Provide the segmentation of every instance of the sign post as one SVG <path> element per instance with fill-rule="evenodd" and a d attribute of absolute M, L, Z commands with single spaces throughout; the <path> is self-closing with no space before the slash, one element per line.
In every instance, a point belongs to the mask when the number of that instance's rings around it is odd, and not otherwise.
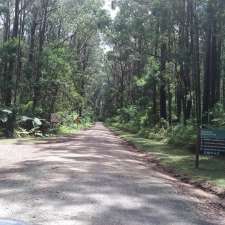
<path fill-rule="evenodd" d="M 77 127 L 78 129 L 81 122 L 79 115 L 75 120 L 76 125 L 77 123 Z"/>
<path fill-rule="evenodd" d="M 199 160 L 200 156 L 201 142 L 201 126 L 199 126 L 198 129 L 197 140 L 196 153 L 196 157 L 195 166 L 197 170 L 199 167 Z"/>
<path fill-rule="evenodd" d="M 221 129 L 217 129 L 213 128 L 204 129 L 200 128 L 198 134 L 198 146 L 196 150 L 196 168 L 200 167 L 199 166 L 199 156 L 200 154 L 210 156 L 225 156 L 225 130 Z"/>

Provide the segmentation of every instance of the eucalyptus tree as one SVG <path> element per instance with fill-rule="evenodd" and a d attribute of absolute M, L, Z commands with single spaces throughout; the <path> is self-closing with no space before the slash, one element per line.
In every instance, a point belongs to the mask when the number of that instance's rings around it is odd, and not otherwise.
<path fill-rule="evenodd" d="M 108 16 L 103 8 L 103 2 L 100 0 L 87 0 L 83 1 L 77 0 L 8 0 L 4 1 L 0 0 L 0 66 L 0 106 L 11 109 L 17 108 L 18 113 L 38 115 L 42 117 L 49 118 L 51 113 L 61 110 L 65 110 L 78 111 L 81 115 L 83 110 L 88 104 L 88 94 L 86 93 L 94 74 L 98 73 L 97 66 L 100 60 L 97 53 L 100 49 L 101 41 L 100 34 L 109 22 Z"/>
<path fill-rule="evenodd" d="M 111 29 L 111 33 L 107 32 L 108 37 L 108 41 L 113 48 L 108 54 L 109 65 L 111 65 L 111 86 L 115 87 L 114 92 L 110 94 L 112 100 L 116 108 L 127 107 L 132 104 L 139 107 L 140 111 L 147 112 L 148 116 L 148 120 L 154 120 L 153 125 L 158 123 L 162 119 L 167 121 L 171 124 L 174 122 L 183 122 L 185 125 L 189 119 L 196 122 L 200 125 L 202 120 L 202 113 L 204 116 L 204 122 L 209 122 L 211 113 L 218 104 L 222 102 L 224 106 L 224 69 L 222 60 L 224 57 L 224 29 L 225 17 L 224 19 L 225 6 L 224 1 L 220 0 L 213 1 L 209 0 L 205 1 L 197 0 L 173 0 L 169 1 L 165 0 L 139 1 L 118 0 L 113 3 L 113 7 L 119 7 L 118 14 L 114 20 Z M 152 69 L 152 61 L 155 65 L 159 65 L 157 72 Z M 151 75 L 151 79 L 146 78 L 153 73 L 157 74 L 157 76 Z"/>

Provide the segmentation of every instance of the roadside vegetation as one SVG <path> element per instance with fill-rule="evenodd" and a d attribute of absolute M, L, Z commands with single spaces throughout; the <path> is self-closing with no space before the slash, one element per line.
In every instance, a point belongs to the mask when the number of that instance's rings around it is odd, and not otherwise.
<path fill-rule="evenodd" d="M 81 130 L 82 129 L 90 128 L 93 125 L 94 121 L 93 116 L 91 115 L 86 115 L 81 118 L 79 118 L 79 115 L 75 114 L 76 115 L 72 114 L 73 115 L 65 115 L 65 116 L 62 122 L 56 129 L 56 133 L 57 135 L 64 134 L 73 134 Z"/>
<path fill-rule="evenodd" d="M 160 164 L 165 167 L 168 171 L 172 169 L 172 173 L 176 175 L 180 175 L 182 179 L 187 179 L 193 182 L 196 182 L 204 186 L 208 183 L 212 186 L 220 188 L 225 191 L 225 163 L 224 159 L 204 156 L 201 156 L 200 164 L 200 168 L 198 169 L 195 168 L 195 156 L 193 146 L 187 146 L 179 144 L 178 145 L 170 144 L 169 139 L 162 138 L 161 134 L 155 134 L 149 138 L 145 137 L 141 134 L 131 132 L 126 129 L 126 126 L 121 126 L 121 124 L 113 122 L 115 123 L 107 123 L 107 126 L 113 131 L 125 140 L 137 147 L 137 149 L 141 150 L 149 154 L 159 161 Z"/>
<path fill-rule="evenodd" d="M 13 124 L 14 129 L 13 131 L 13 138 L 38 137 L 47 137 L 65 134 L 71 134 L 75 133 L 81 129 L 88 128 L 92 126 L 93 122 L 93 115 L 85 115 L 82 117 L 75 113 L 68 114 L 68 112 L 54 113 L 55 120 L 56 118 L 57 120 L 53 122 L 49 122 L 48 120 L 44 119 L 40 119 L 36 117 L 20 116 L 17 115 L 17 118 L 13 122 L 16 124 Z M 10 122 L 13 112 L 9 110 L 0 110 L 1 115 L 0 120 L 2 125 L 0 137 L 12 137 L 9 133 L 9 129 L 7 126 Z"/>
<path fill-rule="evenodd" d="M 225 0 L 209 0 L 205 1 L 193 0 L 174 0 L 168 1 L 160 0 L 146 1 L 122 0 L 114 1 L 118 12 L 107 33 L 107 39 L 112 49 L 107 54 L 107 61 L 106 68 L 107 76 L 104 83 L 104 89 L 98 94 L 102 104 L 98 112 L 98 116 L 114 127 L 121 130 L 123 136 L 137 145 L 153 153 L 160 159 L 161 163 L 174 168 L 179 172 L 186 174 L 194 179 L 208 181 L 220 186 L 224 187 L 225 177 L 225 160 L 223 156 L 217 158 L 213 157 L 200 156 L 200 170 L 195 170 L 195 156 L 198 131 L 200 127 L 210 129 L 225 129 L 225 68 L 224 64 L 225 48 Z M 224 146 L 223 139 L 220 144 Z"/>
<path fill-rule="evenodd" d="M 101 74 L 103 65 L 103 51 L 101 47 L 101 40 L 100 35 L 103 31 L 108 26 L 110 19 L 103 7 L 103 3 L 99 0 L 94 1 L 90 0 L 80 1 L 62 0 L 35 0 L 31 1 L 23 0 L 0 0 L 0 137 L 4 138 L 21 137 L 44 137 L 63 133 L 72 133 L 81 128 L 89 127 L 94 119 L 94 109 L 92 99 L 96 90 L 96 74 Z"/>

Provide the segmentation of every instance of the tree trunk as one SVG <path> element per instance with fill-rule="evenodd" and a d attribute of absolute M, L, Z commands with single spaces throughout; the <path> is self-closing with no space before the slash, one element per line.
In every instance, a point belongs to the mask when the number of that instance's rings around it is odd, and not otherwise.
<path fill-rule="evenodd" d="M 47 17 L 49 0 L 44 0 L 42 6 L 43 7 L 42 20 L 40 25 L 39 34 L 39 42 L 38 57 L 36 67 L 35 80 L 34 89 L 33 104 L 32 111 L 35 112 L 36 107 L 37 107 L 40 96 L 40 84 L 39 84 L 41 76 L 41 70 L 42 64 L 41 59 L 44 45 L 46 29 L 47 27 Z"/>
<path fill-rule="evenodd" d="M 5 97 L 4 102 L 6 106 L 10 107 L 12 103 L 12 98 L 13 94 L 12 89 L 13 91 L 13 78 L 15 71 L 15 64 L 16 60 L 15 56 L 11 56 L 11 58 L 9 62 L 9 65 L 7 73 L 7 85 L 5 91 Z M 14 41 L 16 39 L 18 35 L 19 21 L 19 8 L 20 0 L 15 0 L 14 17 L 13 29 L 11 37 Z"/>
<path fill-rule="evenodd" d="M 166 86 L 165 76 L 166 64 L 166 53 L 167 47 L 165 43 L 162 43 L 161 48 L 161 60 L 160 73 L 161 71 L 160 80 L 161 78 L 160 87 L 160 118 L 167 119 L 167 109 Z"/>

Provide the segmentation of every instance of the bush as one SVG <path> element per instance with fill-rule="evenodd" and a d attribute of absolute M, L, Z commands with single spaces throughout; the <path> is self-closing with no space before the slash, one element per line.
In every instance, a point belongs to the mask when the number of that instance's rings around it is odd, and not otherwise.
<path fill-rule="evenodd" d="M 43 136 L 50 132 L 50 124 L 47 120 L 34 117 L 34 118 L 32 117 L 22 116 L 18 122 L 18 126 L 19 126 L 16 131 L 17 138 L 18 137 L 35 136 Z"/>
<path fill-rule="evenodd" d="M 16 124 L 16 110 L 14 109 L 15 110 L 4 109 L 0 109 L 0 125 L 1 133 L 3 133 L 5 137 L 12 138 L 14 135 L 14 131 Z"/>
<path fill-rule="evenodd" d="M 195 127 L 191 124 L 189 124 L 185 126 L 180 124 L 180 125 L 175 126 L 175 127 L 168 130 L 168 143 L 171 144 L 178 146 L 186 146 L 192 148 L 195 146 L 197 138 L 197 132 Z"/>
<path fill-rule="evenodd" d="M 145 110 L 140 110 L 135 106 L 129 106 L 118 110 L 117 115 L 106 121 L 111 125 L 120 129 L 133 133 L 137 133 L 142 137 L 149 139 L 153 139 L 159 141 L 165 141 L 173 145 L 180 146 L 184 146 L 193 148 L 195 145 L 197 136 L 197 132 L 193 121 L 189 121 L 186 126 L 182 124 L 176 125 L 175 127 L 171 127 L 168 121 L 164 119 L 161 119 L 156 126 L 152 127 L 150 125 L 149 113 L 150 107 Z M 215 114 L 217 117 L 224 118 L 220 115 L 225 115 L 221 111 L 221 107 L 219 111 L 218 108 Z"/>
<path fill-rule="evenodd" d="M 218 103 L 219 104 L 216 104 L 212 111 L 209 114 L 210 120 L 210 124 L 215 127 L 225 127 L 225 113 L 224 108 L 222 104 Z"/>
<path fill-rule="evenodd" d="M 165 141 L 169 143 L 170 144 L 177 146 L 185 146 L 190 148 L 194 148 L 196 143 L 197 137 L 197 132 L 195 126 L 190 122 L 185 126 L 181 124 L 177 125 L 174 127 L 170 127 L 167 121 L 165 120 L 161 120 L 155 127 L 151 128 L 147 126 L 146 125 L 147 116 L 144 115 L 140 113 L 137 113 L 136 118 L 129 118 L 129 122 L 121 122 L 121 118 L 119 114 L 106 122 L 117 128 L 123 130 L 133 133 L 139 133 L 137 134 L 144 138 L 151 139 L 159 141 Z"/>
<path fill-rule="evenodd" d="M 75 132 L 79 129 L 82 128 L 86 128 L 90 127 L 93 122 L 93 115 L 90 113 L 88 113 L 84 114 L 81 118 L 76 112 L 67 113 L 69 112 L 62 112 L 57 114 L 62 118 L 62 121 L 56 132 L 59 134 L 71 134 Z M 79 123 L 75 122 L 78 121 L 79 121 Z"/>
<path fill-rule="evenodd" d="M 125 124 L 136 118 L 137 114 L 137 110 L 136 106 L 130 105 L 132 106 L 125 107 L 117 110 L 119 122 L 125 123 Z"/>
<path fill-rule="evenodd" d="M 148 116 L 147 112 L 139 112 L 139 111 L 136 106 L 132 105 L 131 106 L 125 107 L 118 110 L 117 111 L 117 115 L 110 119 L 108 119 L 107 118 L 106 123 L 113 123 L 114 126 L 127 131 L 134 133 L 138 133 L 143 127 L 147 127 L 148 123 Z"/>

